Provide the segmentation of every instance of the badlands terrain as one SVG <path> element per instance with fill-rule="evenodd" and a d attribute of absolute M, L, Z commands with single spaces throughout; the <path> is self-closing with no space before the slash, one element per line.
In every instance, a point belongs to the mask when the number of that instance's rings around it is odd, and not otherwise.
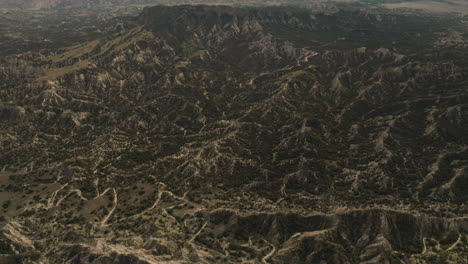
<path fill-rule="evenodd" d="M 299 1 L 295 2 L 243 1 L 233 4 L 213 1 L 199 6 L 173 2 L 143 7 L 152 1 L 34 1 L 6 1 L 0 12 L 0 263 L 146 264 L 167 263 L 321 263 L 336 264 L 467 263 L 468 257 L 468 36 L 467 17 L 462 11 L 454 13 L 429 13 L 423 10 L 385 8 L 365 1 L 332 3 Z"/>

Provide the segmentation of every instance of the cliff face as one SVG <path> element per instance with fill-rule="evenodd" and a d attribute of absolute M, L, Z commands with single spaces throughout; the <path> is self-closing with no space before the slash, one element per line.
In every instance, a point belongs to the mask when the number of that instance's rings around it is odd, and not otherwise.
<path fill-rule="evenodd" d="M 367 35 L 359 30 L 364 24 L 377 35 L 384 29 L 400 30 L 408 17 L 348 11 L 321 14 L 303 10 L 259 9 L 201 6 L 158 7 L 147 8 L 136 18 L 129 19 L 127 29 L 108 37 L 45 54 L 28 53 L 4 59 L 0 68 L 0 117 L 1 121 L 0 186 L 8 197 L 19 197 L 4 206 L 9 221 L 0 232 L 0 253 L 12 258 L 50 263 L 190 263 L 430 263 L 435 259 L 440 263 L 458 263 L 467 257 L 466 183 L 467 179 L 467 114 L 466 69 L 460 61 L 432 59 L 440 51 L 425 45 L 423 58 L 419 52 L 403 54 L 395 50 L 408 50 L 408 38 L 387 48 L 343 48 L 337 39 L 345 36 L 360 39 Z M 336 29 L 338 38 L 331 41 L 323 35 Z M 412 37 L 411 32 L 400 31 L 399 35 Z M 414 26 L 422 21 L 412 18 Z"/>

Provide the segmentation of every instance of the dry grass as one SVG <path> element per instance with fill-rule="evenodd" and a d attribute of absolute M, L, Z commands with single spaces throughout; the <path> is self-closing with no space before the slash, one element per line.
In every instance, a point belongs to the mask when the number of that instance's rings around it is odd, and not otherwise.
<path fill-rule="evenodd" d="M 88 66 L 89 62 L 88 60 L 84 60 L 76 63 L 72 65 L 59 68 L 51 68 L 44 74 L 38 78 L 36 79 L 39 81 L 44 81 L 53 80 L 72 72 L 85 68 Z"/>
<path fill-rule="evenodd" d="M 135 43 L 140 40 L 142 40 L 153 37 L 153 34 L 150 32 L 145 30 L 141 27 L 137 27 L 120 36 L 115 36 L 112 41 L 109 41 L 102 45 L 101 48 L 99 55 L 101 55 L 105 53 L 110 50 L 114 51 L 118 51 L 123 49 Z"/>
<path fill-rule="evenodd" d="M 411 2 L 395 3 L 383 4 L 384 7 L 392 9 L 401 8 L 419 9 L 427 12 L 438 13 L 452 13 L 450 12 L 460 13 L 464 15 L 468 13 L 468 1 L 452 0 L 447 0 L 443 1 L 423 1 Z"/>
<path fill-rule="evenodd" d="M 67 48 L 67 51 L 63 53 L 50 57 L 47 59 L 53 62 L 59 62 L 64 61 L 71 58 L 76 58 L 84 55 L 90 52 L 95 49 L 100 42 L 100 40 L 96 40 L 83 44 L 77 45 Z"/>

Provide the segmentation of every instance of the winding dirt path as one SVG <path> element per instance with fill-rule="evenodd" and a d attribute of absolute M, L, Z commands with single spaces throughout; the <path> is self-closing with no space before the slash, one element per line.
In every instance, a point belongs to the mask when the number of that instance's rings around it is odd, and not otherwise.
<path fill-rule="evenodd" d="M 435 241 L 436 242 L 436 246 L 435 246 L 437 250 L 440 250 L 441 248 L 439 241 L 436 240 L 432 238 L 427 237 L 423 237 L 423 250 L 420 254 L 422 255 L 426 253 L 427 249 L 426 241 L 429 240 Z"/>
<path fill-rule="evenodd" d="M 205 222 L 204 224 L 200 229 L 189 241 L 190 242 L 194 241 L 206 227 L 208 223 L 209 222 Z"/>
<path fill-rule="evenodd" d="M 449 251 L 455 248 L 461 241 L 462 236 L 463 235 L 459 234 L 457 241 L 448 248 L 447 247 L 446 251 Z"/>
<path fill-rule="evenodd" d="M 112 208 L 106 217 L 104 217 L 104 218 L 101 222 L 101 226 L 104 226 L 110 217 L 111 217 L 117 206 L 118 198 L 116 190 L 113 187 L 112 189 L 114 196 L 113 202 L 114 204 L 113 208 Z"/>
<path fill-rule="evenodd" d="M 269 264 L 267 260 L 269 259 L 276 253 L 277 249 L 274 245 L 269 242 L 265 240 L 263 241 L 267 242 L 272 248 L 272 250 L 266 255 L 262 258 L 262 263 L 267 264 Z"/>

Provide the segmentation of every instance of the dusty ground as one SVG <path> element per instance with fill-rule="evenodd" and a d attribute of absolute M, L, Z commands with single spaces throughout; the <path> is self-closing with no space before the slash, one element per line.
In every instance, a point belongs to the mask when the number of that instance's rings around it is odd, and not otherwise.
<path fill-rule="evenodd" d="M 448 0 L 446 1 L 428 1 L 406 2 L 401 3 L 383 4 L 382 6 L 393 9 L 399 8 L 403 8 L 420 9 L 426 11 L 437 13 L 447 13 L 455 12 L 460 13 L 464 15 L 468 14 L 468 1 L 460 0 Z"/>

